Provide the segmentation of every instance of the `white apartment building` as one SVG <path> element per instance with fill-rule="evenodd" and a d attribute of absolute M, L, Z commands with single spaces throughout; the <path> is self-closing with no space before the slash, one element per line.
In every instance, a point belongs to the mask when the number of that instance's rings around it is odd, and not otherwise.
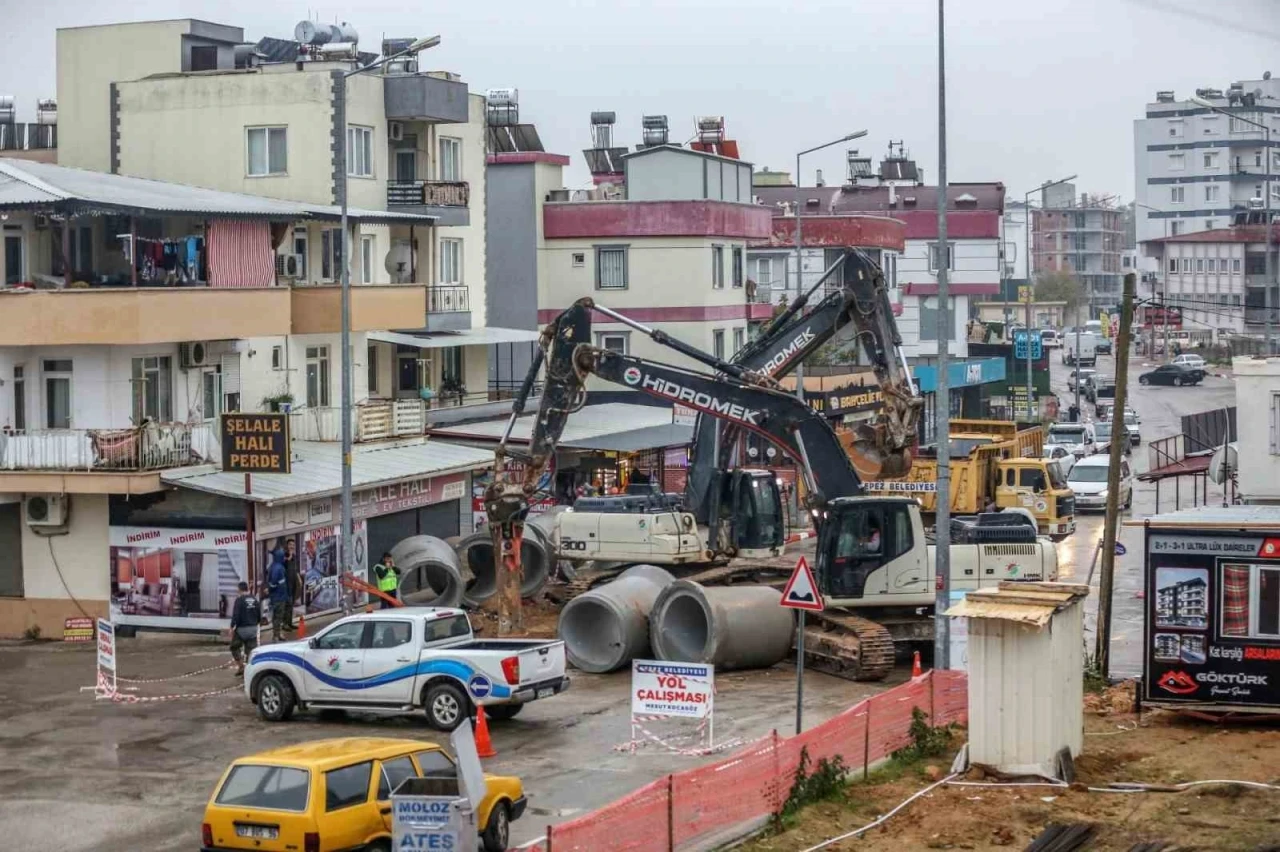
<path fill-rule="evenodd" d="M 1143 246 L 1144 254 L 1155 262 L 1161 294 L 1170 305 L 1181 308 L 1183 327 L 1190 330 L 1210 330 L 1224 334 L 1258 333 L 1265 329 L 1264 282 L 1266 278 L 1265 252 L 1269 249 L 1264 228 L 1256 225 L 1242 225 L 1147 241 Z M 1280 308 L 1280 304 L 1272 303 L 1273 312 Z M 1272 233 L 1272 244 L 1280 234 Z"/>
<path fill-rule="evenodd" d="M 1199 88 L 1194 95 L 1229 114 L 1223 114 L 1171 91 L 1157 91 L 1155 101 L 1147 104 L 1143 117 L 1134 121 L 1137 242 L 1228 227 L 1239 212 L 1263 207 L 1268 175 L 1280 174 L 1280 81 L 1265 74 L 1263 79 L 1239 81 L 1224 89 Z M 1272 207 L 1280 207 L 1280 180 L 1272 180 Z M 1266 133 L 1246 120 L 1268 126 L 1272 134 L 1270 151 L 1265 148 Z"/>

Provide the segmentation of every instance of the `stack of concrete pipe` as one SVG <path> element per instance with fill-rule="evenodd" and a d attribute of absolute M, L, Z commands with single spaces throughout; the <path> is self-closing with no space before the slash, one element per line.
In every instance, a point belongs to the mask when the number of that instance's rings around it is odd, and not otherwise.
<path fill-rule="evenodd" d="M 390 550 L 396 565 L 401 569 L 400 586 L 401 598 L 416 605 L 455 607 L 461 603 L 468 575 L 464 572 L 457 554 L 445 541 L 433 536 L 417 535 L 402 540 Z"/>
<path fill-rule="evenodd" d="M 769 667 L 785 658 L 792 647 L 795 627 L 791 610 L 780 606 L 781 592 L 768 586 L 704 586 L 688 580 L 678 580 L 667 586 L 653 605 L 650 617 L 653 650 L 661 660 L 714 664 L 718 670 Z"/>
<path fill-rule="evenodd" d="M 625 571 L 614 580 L 574 598 L 562 610 L 559 623 L 559 635 L 564 640 L 567 659 L 579 670 L 594 673 L 605 673 L 621 668 L 635 658 L 646 658 L 650 652 L 650 612 L 662 591 L 675 581 L 672 575 L 663 569 L 652 565 L 636 565 Z"/>
<path fill-rule="evenodd" d="M 478 607 L 497 593 L 497 581 L 493 543 L 488 525 L 482 525 L 473 534 L 462 539 L 457 546 L 457 555 L 462 565 L 473 577 L 465 589 L 462 600 L 466 606 Z M 525 598 L 533 597 L 540 591 L 547 581 L 554 553 L 546 535 L 540 528 L 526 523 L 521 552 L 522 580 L 521 585 L 521 595 Z"/>

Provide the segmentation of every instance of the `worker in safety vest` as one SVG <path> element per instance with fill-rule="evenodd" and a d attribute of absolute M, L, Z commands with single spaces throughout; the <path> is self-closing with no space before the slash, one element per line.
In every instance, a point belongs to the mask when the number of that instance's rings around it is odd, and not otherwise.
<path fill-rule="evenodd" d="M 387 552 L 383 554 L 380 562 L 373 567 L 378 590 L 384 595 L 390 598 L 397 598 L 400 570 L 395 564 L 391 553 Z M 385 609 L 393 607 L 392 602 L 384 598 L 381 601 L 381 608 Z"/>

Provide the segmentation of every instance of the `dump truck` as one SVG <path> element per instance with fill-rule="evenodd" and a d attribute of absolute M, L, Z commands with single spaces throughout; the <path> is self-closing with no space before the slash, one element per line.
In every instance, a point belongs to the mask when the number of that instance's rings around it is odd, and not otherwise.
<path fill-rule="evenodd" d="M 1075 531 L 1074 494 L 1067 486 L 1059 467 L 1050 460 L 1043 458 L 1044 433 L 1041 427 L 1020 427 L 1014 422 L 985 420 L 953 419 L 951 423 L 950 502 L 952 515 L 972 515 L 986 510 L 993 504 L 1000 510 L 1015 508 L 1027 511 L 1034 517 L 1040 534 L 1060 542 Z M 919 500 L 927 522 L 932 521 L 936 506 L 937 476 L 937 446 L 921 447 L 910 471 L 905 477 L 867 482 L 864 487 L 871 493 L 909 495 Z"/>

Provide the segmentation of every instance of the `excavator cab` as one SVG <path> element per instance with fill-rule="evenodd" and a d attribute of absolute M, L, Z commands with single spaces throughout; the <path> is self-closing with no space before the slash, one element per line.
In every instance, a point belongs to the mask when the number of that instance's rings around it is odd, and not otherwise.
<path fill-rule="evenodd" d="M 740 555 L 765 557 L 780 554 L 785 542 L 785 519 L 783 514 L 781 493 L 776 476 L 768 470 L 750 469 L 735 469 L 722 474 L 721 516 L 728 518 L 732 545 Z"/>
<path fill-rule="evenodd" d="M 862 598 L 887 593 L 907 582 L 920 582 L 924 568 L 917 557 L 923 549 L 923 527 L 920 522 L 918 505 L 910 498 L 851 497 L 834 499 L 828 503 L 819 531 L 817 562 L 818 582 L 823 595 L 835 599 Z"/>

